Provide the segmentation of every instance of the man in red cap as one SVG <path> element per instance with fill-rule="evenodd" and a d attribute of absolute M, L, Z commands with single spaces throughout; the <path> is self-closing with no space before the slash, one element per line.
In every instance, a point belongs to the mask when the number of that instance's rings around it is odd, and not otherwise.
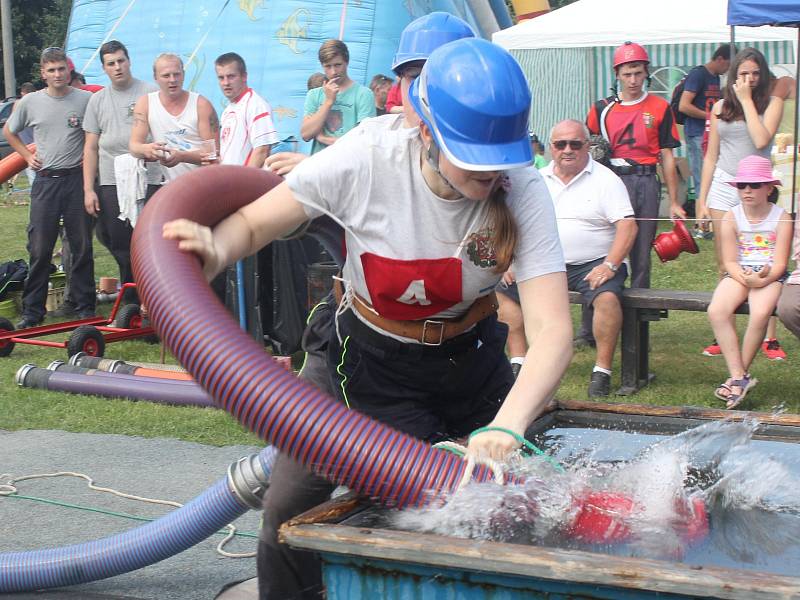
<path fill-rule="evenodd" d="M 621 177 L 627 188 L 638 225 L 638 234 L 630 252 L 631 288 L 650 288 L 651 246 L 656 233 L 661 193 L 661 184 L 657 176 L 657 166 L 660 162 L 670 201 L 670 214 L 684 218 L 686 214 L 677 198 L 677 173 L 672 149 L 681 146 L 674 117 L 667 101 L 646 91 L 644 82 L 649 81 L 649 57 L 642 45 L 626 42 L 614 50 L 613 62 L 616 78 L 613 95 L 595 102 L 585 119 L 591 134 L 600 135 L 608 141 L 611 149 L 610 164 L 615 173 Z M 575 341 L 577 346 L 596 345 L 591 333 L 592 311 L 586 310 L 583 315 L 581 329 Z"/>
<path fill-rule="evenodd" d="M 661 185 L 656 174 L 657 164 L 661 164 L 670 202 L 670 214 L 684 219 L 686 215 L 677 197 L 677 175 L 672 148 L 680 147 L 680 143 L 674 117 L 667 101 L 646 91 L 644 85 L 649 76 L 649 56 L 643 47 L 630 41 L 615 49 L 613 61 L 617 82 L 615 95 L 598 101 L 590 109 L 585 121 L 591 133 L 602 135 L 610 144 L 612 169 L 620 176 L 627 187 L 636 218 L 640 219 L 637 237 L 630 254 L 632 276 L 631 287 L 650 288 L 650 249 L 656 232 L 661 192 Z"/>

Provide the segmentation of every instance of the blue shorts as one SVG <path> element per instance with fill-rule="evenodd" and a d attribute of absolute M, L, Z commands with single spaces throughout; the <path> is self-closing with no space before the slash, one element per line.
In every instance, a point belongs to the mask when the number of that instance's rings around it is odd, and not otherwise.
<path fill-rule="evenodd" d="M 595 267 L 605 262 L 605 257 L 579 265 L 567 265 L 568 290 L 580 292 L 583 297 L 583 304 L 586 308 L 591 305 L 598 294 L 608 291 L 612 292 L 620 299 L 628 273 L 627 265 L 621 264 L 614 277 L 593 290 L 589 287 L 589 282 L 583 278 Z M 508 286 L 499 285 L 496 291 L 511 299 L 518 304 L 520 303 L 519 293 L 516 282 Z"/>

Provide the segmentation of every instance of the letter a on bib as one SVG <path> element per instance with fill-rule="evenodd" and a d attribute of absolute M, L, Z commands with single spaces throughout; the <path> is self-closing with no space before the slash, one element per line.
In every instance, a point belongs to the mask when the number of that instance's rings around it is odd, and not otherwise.
<path fill-rule="evenodd" d="M 431 301 L 426 298 L 425 289 L 425 282 L 422 280 L 413 280 L 405 291 L 397 300 L 402 303 L 411 305 L 416 304 L 423 306 L 427 306 L 431 304 Z"/>
<path fill-rule="evenodd" d="M 363 253 L 360 257 L 365 280 L 372 305 L 379 314 L 387 318 L 398 320 L 417 320 L 431 317 L 461 302 L 462 298 L 462 265 L 459 259 L 450 257 L 438 259 L 401 260 L 379 256 L 371 253 Z"/>

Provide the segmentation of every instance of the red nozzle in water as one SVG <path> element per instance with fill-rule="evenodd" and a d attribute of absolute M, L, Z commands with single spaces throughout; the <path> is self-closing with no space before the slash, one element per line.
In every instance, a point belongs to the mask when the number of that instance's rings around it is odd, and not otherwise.
<path fill-rule="evenodd" d="M 590 492 L 576 500 L 578 511 L 577 516 L 569 528 L 569 533 L 578 540 L 589 543 L 601 544 L 622 543 L 630 537 L 631 531 L 627 523 L 636 507 L 631 497 L 624 494 L 611 492 Z M 682 539 L 687 543 L 696 543 L 705 538 L 709 532 L 708 516 L 703 498 L 695 497 L 686 501 L 682 499 L 676 500 L 676 510 L 681 519 L 676 526 Z"/>
<path fill-rule="evenodd" d="M 667 262 L 676 258 L 683 251 L 695 254 L 699 253 L 699 248 L 686 227 L 684 221 L 679 219 L 675 221 L 672 231 L 660 233 L 653 242 L 653 247 L 662 262 Z"/>
<path fill-rule="evenodd" d="M 603 492 L 590 492 L 582 498 L 578 499 L 579 508 L 578 513 L 570 528 L 571 534 L 579 540 L 590 543 L 611 543 L 624 541 L 630 534 L 630 530 L 625 521 L 633 511 L 634 503 L 630 497 L 619 493 Z"/>

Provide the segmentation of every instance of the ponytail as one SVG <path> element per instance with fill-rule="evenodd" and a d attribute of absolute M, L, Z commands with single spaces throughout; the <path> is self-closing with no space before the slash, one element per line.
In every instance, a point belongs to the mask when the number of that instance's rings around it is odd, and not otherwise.
<path fill-rule="evenodd" d="M 496 258 L 496 264 L 494 271 L 498 273 L 505 273 L 510 267 L 513 259 L 518 237 L 518 229 L 512 213 L 506 203 L 507 192 L 502 185 L 499 185 L 489 197 L 488 221 L 494 236 L 492 240 Z M 501 180 L 506 177 L 502 174 Z"/>

